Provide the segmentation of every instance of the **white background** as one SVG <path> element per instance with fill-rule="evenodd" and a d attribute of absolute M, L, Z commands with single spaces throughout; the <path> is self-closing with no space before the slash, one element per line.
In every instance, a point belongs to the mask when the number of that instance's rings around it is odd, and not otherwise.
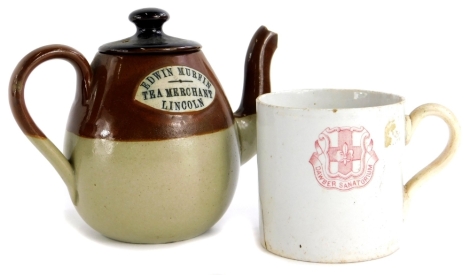
<path fill-rule="evenodd" d="M 333 274 L 356 272 L 364 274 L 430 272 L 453 274 L 469 274 L 470 227 L 468 222 L 470 206 L 468 130 L 470 79 L 470 7 L 462 1 L 391 1 L 387 3 L 375 1 L 309 1 L 253 1 L 97 1 L 89 2 L 16 0 L 1 2 L 1 39 L 0 86 L 5 92 L 0 99 L 1 132 L 0 157 L 0 274 L 24 274 L 42 271 L 54 274 L 217 274 Z M 221 220 L 205 234 L 191 240 L 166 245 L 137 245 L 121 243 L 107 239 L 87 226 L 78 215 L 69 199 L 65 186 L 53 168 L 28 141 L 17 126 L 8 107 L 7 88 L 11 73 L 19 60 L 33 49 L 48 44 L 59 43 L 75 47 L 91 62 L 100 45 L 130 36 L 136 31 L 127 18 L 131 11 L 144 7 L 159 7 L 169 12 L 171 19 L 163 26 L 166 33 L 173 36 L 198 41 L 222 84 L 233 109 L 237 109 L 241 95 L 245 52 L 252 35 L 261 24 L 279 34 L 279 45 L 273 59 L 271 70 L 273 91 L 295 88 L 360 88 L 401 94 L 407 98 L 407 112 L 425 102 L 440 103 L 452 109 L 460 120 L 462 128 L 462 145 L 453 162 L 424 185 L 415 196 L 406 222 L 402 248 L 391 256 L 373 261 L 354 264 L 314 264 L 285 259 L 265 251 L 259 243 L 257 176 L 256 157 L 241 168 L 236 194 L 230 207 Z M 26 89 L 27 104 L 35 121 L 51 140 L 61 149 L 67 116 L 75 93 L 75 74 L 72 66 L 63 61 L 50 61 L 37 68 L 30 77 Z M 404 164 L 405 179 L 409 178 L 442 150 L 448 136 L 446 126 L 439 119 L 429 118 L 424 120 L 407 149 Z"/>

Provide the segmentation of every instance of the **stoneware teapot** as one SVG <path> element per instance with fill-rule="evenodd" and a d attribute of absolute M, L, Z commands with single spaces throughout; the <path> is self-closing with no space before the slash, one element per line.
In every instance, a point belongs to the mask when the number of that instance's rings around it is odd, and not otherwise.
<path fill-rule="evenodd" d="M 183 240 L 202 234 L 218 221 L 229 206 L 235 190 L 240 166 L 256 153 L 256 111 L 255 100 L 258 95 L 270 92 L 269 70 L 272 56 L 277 46 L 277 35 L 260 26 L 250 43 L 246 57 L 244 93 L 239 109 L 233 114 L 219 82 L 202 52 L 198 43 L 169 36 L 162 32 L 162 25 L 169 17 L 168 13 L 160 9 L 148 8 L 135 11 L 128 18 L 137 25 L 137 33 L 130 38 L 102 45 L 91 64 L 75 49 L 62 45 L 51 45 L 39 48 L 26 55 L 18 64 L 11 77 L 9 96 L 11 108 L 18 125 L 27 137 L 55 168 L 65 182 L 74 205 L 82 218 L 93 228 L 105 236 L 120 241 L 136 243 L 165 243 Z M 73 65 L 77 73 L 77 93 L 68 119 L 63 154 L 36 125 L 27 110 L 24 99 L 25 82 L 33 69 L 43 62 L 55 58 L 65 59 Z"/>

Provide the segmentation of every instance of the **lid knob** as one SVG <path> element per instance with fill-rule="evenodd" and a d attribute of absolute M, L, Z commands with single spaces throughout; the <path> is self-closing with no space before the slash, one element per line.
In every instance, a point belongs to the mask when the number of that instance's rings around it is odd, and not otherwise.
<path fill-rule="evenodd" d="M 167 35 L 162 31 L 162 26 L 169 18 L 169 14 L 164 10 L 156 8 L 145 8 L 134 11 L 127 18 L 136 25 L 137 31 L 133 36 L 103 45 L 99 48 L 99 52 L 103 53 L 118 54 L 130 54 L 171 53 L 197 51 L 201 48 L 200 44 L 196 42 L 178 38 Z"/>
<path fill-rule="evenodd" d="M 145 9 L 140 9 L 133 12 L 129 15 L 129 20 L 135 24 L 138 30 L 137 31 L 138 36 L 143 38 L 151 36 L 157 34 L 157 35 L 162 34 L 162 27 L 163 23 L 169 19 L 169 14 L 165 11 L 161 9 L 155 8 L 143 8 Z"/>

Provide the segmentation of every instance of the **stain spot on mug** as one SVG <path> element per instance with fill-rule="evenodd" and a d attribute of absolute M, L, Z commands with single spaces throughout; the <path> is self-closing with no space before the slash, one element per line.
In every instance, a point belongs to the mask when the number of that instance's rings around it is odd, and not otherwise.
<path fill-rule="evenodd" d="M 386 126 L 385 129 L 385 147 L 387 147 L 396 143 L 399 138 L 399 135 L 397 130 L 395 121 L 389 121 Z"/>
<path fill-rule="evenodd" d="M 336 109 L 332 109 L 333 113 L 335 113 L 339 110 Z"/>

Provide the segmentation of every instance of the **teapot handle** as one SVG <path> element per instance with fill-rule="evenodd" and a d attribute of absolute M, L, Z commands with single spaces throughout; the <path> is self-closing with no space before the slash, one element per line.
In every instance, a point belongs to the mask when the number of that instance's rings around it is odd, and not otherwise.
<path fill-rule="evenodd" d="M 429 103 L 427 104 L 423 104 L 412 111 L 409 116 L 406 116 L 406 145 L 408 145 L 414 132 L 422 119 L 428 116 L 436 116 L 442 119 L 447 124 L 449 131 L 449 138 L 446 146 L 439 156 L 429 164 L 410 179 L 404 186 L 405 204 L 405 211 L 407 211 L 409 204 L 409 199 L 412 195 L 410 194 L 424 181 L 431 176 L 439 171 L 452 159 L 458 148 L 460 141 L 460 127 L 456 117 L 450 110 L 439 104 Z"/>
<path fill-rule="evenodd" d="M 35 123 L 31 117 L 26 107 L 24 97 L 24 90 L 27 79 L 32 71 L 39 65 L 48 60 L 57 58 L 66 60 L 73 65 L 77 73 L 77 91 L 81 91 L 83 98 L 88 99 L 90 95 L 91 69 L 89 64 L 82 54 L 70 47 L 63 45 L 49 45 L 37 49 L 31 52 L 21 60 L 15 69 L 11 77 L 9 88 L 10 88 L 9 95 L 10 106 L 15 119 L 17 123 L 23 132 L 33 144 L 46 158 L 53 166 L 67 185 L 73 203 L 76 204 L 78 198 L 74 181 L 74 171 L 72 166 L 63 154 L 43 133 Z"/>

